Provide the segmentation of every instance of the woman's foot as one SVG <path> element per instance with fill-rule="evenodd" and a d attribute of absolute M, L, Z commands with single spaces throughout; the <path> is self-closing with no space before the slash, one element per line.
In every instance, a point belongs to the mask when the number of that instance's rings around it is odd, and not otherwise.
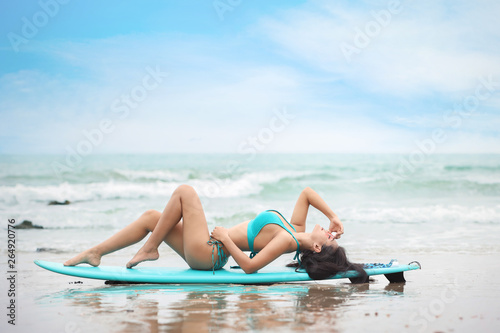
<path fill-rule="evenodd" d="M 64 266 L 74 266 L 83 263 L 91 264 L 90 265 L 95 267 L 99 266 L 99 265 L 101 261 L 101 255 L 89 249 L 79 254 L 73 258 L 69 260 L 64 263 Z"/>
<path fill-rule="evenodd" d="M 135 256 L 128 262 L 126 266 L 127 268 L 131 268 L 142 262 L 147 261 L 153 261 L 158 259 L 159 258 L 159 254 L 157 249 L 155 249 L 148 251 L 141 248 Z"/>

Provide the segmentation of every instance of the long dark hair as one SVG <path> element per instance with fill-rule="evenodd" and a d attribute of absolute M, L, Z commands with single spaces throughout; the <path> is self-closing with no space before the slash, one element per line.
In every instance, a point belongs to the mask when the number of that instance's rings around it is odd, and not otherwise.
<path fill-rule="evenodd" d="M 300 256 L 301 266 L 297 261 L 287 265 L 289 267 L 296 267 L 305 269 L 311 279 L 317 280 L 326 279 L 340 272 L 344 272 L 350 270 L 354 270 L 358 272 L 359 276 L 351 279 L 351 282 L 356 283 L 363 283 L 368 281 L 368 277 L 361 264 L 352 263 L 348 260 L 345 249 L 339 246 L 336 249 L 331 246 L 323 245 L 320 253 L 309 250 L 302 251 Z"/>

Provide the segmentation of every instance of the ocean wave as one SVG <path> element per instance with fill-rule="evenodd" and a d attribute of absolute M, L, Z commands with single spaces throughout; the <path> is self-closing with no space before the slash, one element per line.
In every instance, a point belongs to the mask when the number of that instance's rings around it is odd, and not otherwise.
<path fill-rule="evenodd" d="M 409 191 L 421 191 L 432 192 L 436 195 L 439 194 L 450 193 L 450 195 L 454 195 L 458 193 L 470 195 L 475 194 L 490 196 L 496 196 L 500 195 L 500 179 L 481 177 L 480 178 L 474 177 L 468 177 L 463 179 L 422 179 L 414 178 L 402 181 L 398 184 L 402 189 L 406 189 Z"/>
<path fill-rule="evenodd" d="M 62 201 L 68 200 L 74 203 L 79 202 L 107 200 L 130 199 L 138 199 L 155 195 L 169 195 L 173 190 L 174 184 L 146 184 L 109 181 L 105 183 L 77 184 L 71 184 L 66 182 L 58 185 L 38 186 L 17 185 L 12 187 L 4 186 L 0 186 L 0 201 L 10 205 L 26 204 L 31 202 L 40 203 L 48 202 L 52 200 Z"/>
<path fill-rule="evenodd" d="M 247 173 L 231 178 L 219 178 L 210 174 L 205 175 L 205 179 L 194 179 L 183 181 L 179 179 L 189 177 L 188 171 L 180 177 L 178 173 L 168 172 L 127 172 L 121 171 L 121 174 L 128 178 L 128 181 L 118 181 L 110 180 L 105 182 L 81 183 L 72 183 L 66 182 L 55 185 L 47 185 L 41 186 L 17 184 L 13 186 L 0 186 L 0 201 L 8 205 L 26 204 L 31 202 L 44 203 L 52 200 L 78 202 L 129 199 L 139 199 L 170 195 L 180 184 L 187 183 L 193 186 L 201 197 L 207 197 L 214 198 L 243 197 L 260 193 L 264 185 L 278 183 L 283 179 L 289 179 L 304 176 L 304 172 L 293 171 L 273 172 L 257 172 Z"/>
<path fill-rule="evenodd" d="M 36 182 L 44 182 L 53 181 L 55 178 L 53 174 L 3 174 L 5 175 L 0 175 L 0 182 L 6 184 L 14 184 L 22 182 L 24 183 L 29 182 L 29 183 Z"/>
<path fill-rule="evenodd" d="M 70 173 L 62 173 L 59 178 L 56 174 L 50 171 L 34 173 L 34 172 L 13 174 L 0 174 L 0 184 L 10 185 L 21 184 L 45 185 L 56 184 L 64 182 L 77 184 L 78 183 L 84 184 L 100 182 L 113 181 L 146 182 L 167 181 L 186 181 L 189 179 L 196 178 L 196 175 L 193 176 L 193 172 L 185 170 L 180 171 L 162 170 L 139 170 L 117 169 L 83 169 L 81 170 L 75 170 Z"/>
<path fill-rule="evenodd" d="M 47 203 L 52 200 L 77 202 L 164 197 L 169 197 L 178 185 L 185 184 L 192 185 L 201 197 L 216 198 L 235 198 L 261 194 L 264 190 L 270 196 L 278 196 L 298 191 L 305 186 L 316 188 L 356 191 L 363 193 L 387 193 L 387 182 L 383 175 L 343 175 L 315 170 L 285 170 L 249 172 L 229 175 L 212 172 L 199 172 L 195 175 L 192 170 L 178 171 L 159 170 L 145 171 L 113 170 L 113 176 L 100 181 L 90 182 L 66 182 L 46 185 L 30 184 L 0 185 L 0 202 L 8 206 L 31 203 Z M 392 193 L 398 193 L 404 197 L 429 193 L 449 196 L 478 194 L 490 197 L 500 195 L 500 178 L 467 175 L 457 179 L 422 178 L 414 177 L 402 180 L 391 188 Z"/>
<path fill-rule="evenodd" d="M 185 181 L 193 177 L 189 171 L 180 172 L 176 172 L 167 170 L 135 170 L 118 169 L 110 171 L 115 175 L 124 179 L 128 181 L 137 182 L 145 182 L 156 181 L 173 182 Z"/>
<path fill-rule="evenodd" d="M 481 171 L 500 172 L 500 165 L 492 165 L 494 166 L 488 165 L 445 165 L 443 168 L 444 170 L 449 171 L 469 172 L 470 171 Z"/>
<path fill-rule="evenodd" d="M 328 181 L 341 179 L 342 178 L 338 175 L 334 173 L 320 172 L 308 171 L 310 172 L 305 172 L 299 173 L 285 177 L 279 180 L 285 182 L 290 181 L 313 181 L 315 180 Z"/>
<path fill-rule="evenodd" d="M 397 225 L 406 224 L 418 226 L 424 224 L 428 225 L 431 224 L 438 224 L 451 226 L 455 223 L 455 226 L 473 224 L 487 224 L 500 225 L 500 205 L 489 206 L 483 205 L 478 206 L 458 205 L 426 205 L 424 206 L 413 207 L 397 206 L 392 207 L 354 208 L 345 208 L 341 210 L 341 215 L 345 219 L 364 223 L 384 225 Z"/>

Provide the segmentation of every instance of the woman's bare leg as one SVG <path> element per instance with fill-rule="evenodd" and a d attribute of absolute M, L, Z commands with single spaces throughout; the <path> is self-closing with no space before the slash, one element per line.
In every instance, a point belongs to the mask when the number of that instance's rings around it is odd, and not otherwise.
<path fill-rule="evenodd" d="M 141 262 L 151 260 L 155 260 L 159 258 L 158 248 L 162 241 L 166 241 L 170 245 L 180 254 L 180 250 L 171 245 L 173 235 L 168 235 L 173 228 L 176 227 L 176 238 L 182 229 L 182 242 L 177 242 L 183 246 L 182 253 L 185 260 L 192 268 L 207 269 L 211 268 L 211 247 L 206 243 L 209 239 L 209 234 L 208 227 L 203 209 L 199 198 L 196 192 L 191 186 L 181 185 L 174 192 L 171 197 L 150 237 L 143 246 L 127 265 L 128 268 L 133 267 Z M 177 226 L 182 218 L 182 226 Z"/>
<path fill-rule="evenodd" d="M 87 263 L 93 266 L 99 266 L 102 256 L 121 249 L 136 243 L 143 239 L 149 232 L 153 230 L 157 224 L 161 214 L 160 212 L 153 210 L 148 210 L 136 220 L 103 242 L 81 253 L 64 263 L 65 266 L 73 266 L 82 263 Z"/>
<path fill-rule="evenodd" d="M 208 226 L 200 200 L 193 188 L 183 184 L 173 194 L 162 213 L 151 209 L 142 215 L 138 219 L 103 242 L 83 252 L 63 264 L 67 266 L 72 266 L 82 263 L 87 263 L 93 266 L 99 266 L 102 256 L 139 242 L 150 232 L 154 231 L 146 243 L 131 261 L 131 267 L 145 260 L 153 260 L 158 257 L 157 248 L 163 240 L 193 268 L 206 269 L 211 269 L 211 260 L 206 260 L 211 257 L 211 247 L 206 243 L 209 238 Z M 141 261 L 141 256 L 145 254 L 145 259 Z"/>

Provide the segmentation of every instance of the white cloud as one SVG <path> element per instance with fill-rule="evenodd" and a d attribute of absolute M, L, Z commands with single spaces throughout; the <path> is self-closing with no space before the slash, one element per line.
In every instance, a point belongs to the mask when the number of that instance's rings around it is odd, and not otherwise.
<path fill-rule="evenodd" d="M 347 114 L 342 116 L 333 116 L 327 119 L 305 119 L 298 116 L 285 131 L 276 136 L 276 140 L 266 149 L 271 152 L 278 152 L 327 153 L 332 152 L 347 153 L 371 153 L 382 152 L 389 153 L 406 151 L 413 145 L 412 135 L 408 135 L 410 131 L 406 129 L 398 128 L 382 123 L 368 116 L 352 116 Z"/>
<path fill-rule="evenodd" d="M 42 50 L 55 59 L 80 70 L 85 75 L 77 77 L 64 76 L 36 71 L 25 71 L 9 74 L 0 79 L 2 99 L 2 111 L 0 117 L 15 125 L 5 135 L 14 135 L 21 129 L 23 138 L 35 147 L 46 146 L 51 152 L 62 153 L 67 145 L 74 147 L 85 138 L 81 131 L 98 128 L 102 119 L 110 119 L 116 127 L 95 150 L 106 152 L 121 151 L 150 152 L 181 151 L 236 151 L 235 142 L 266 122 L 273 109 L 291 104 L 301 103 L 302 95 L 297 75 L 293 69 L 259 63 L 242 66 L 238 58 L 229 60 L 222 47 L 194 38 L 190 43 L 167 36 L 122 36 L 103 40 L 79 42 L 53 42 L 48 45 L 32 43 L 33 52 Z M 125 120 L 113 111 L 113 103 L 117 100 L 122 101 L 124 95 L 130 94 L 136 86 L 141 85 L 149 67 L 169 74 L 158 87 L 149 92 L 147 98 L 130 111 Z M 22 147 L 11 147 L 16 150 Z"/>
<path fill-rule="evenodd" d="M 415 96 L 437 93 L 449 93 L 470 89 L 478 77 L 491 74 L 500 75 L 500 30 L 493 22 L 497 21 L 496 13 L 500 12 L 500 3 L 493 1 L 468 2 L 464 1 L 442 4 L 431 1 L 401 1 L 401 12 L 392 14 L 384 21 L 389 22 L 378 34 L 373 33 L 365 48 L 359 47 L 360 53 L 352 55 L 350 64 L 339 47 L 344 43 L 361 46 L 355 39 L 377 22 L 375 13 L 383 11 L 389 14 L 387 3 L 356 5 L 344 2 L 317 1 L 298 10 L 287 11 L 279 18 L 266 18 L 261 21 L 260 32 L 283 47 L 281 52 L 307 62 L 313 67 L 320 68 L 367 91 L 400 96 L 408 95 Z"/>

